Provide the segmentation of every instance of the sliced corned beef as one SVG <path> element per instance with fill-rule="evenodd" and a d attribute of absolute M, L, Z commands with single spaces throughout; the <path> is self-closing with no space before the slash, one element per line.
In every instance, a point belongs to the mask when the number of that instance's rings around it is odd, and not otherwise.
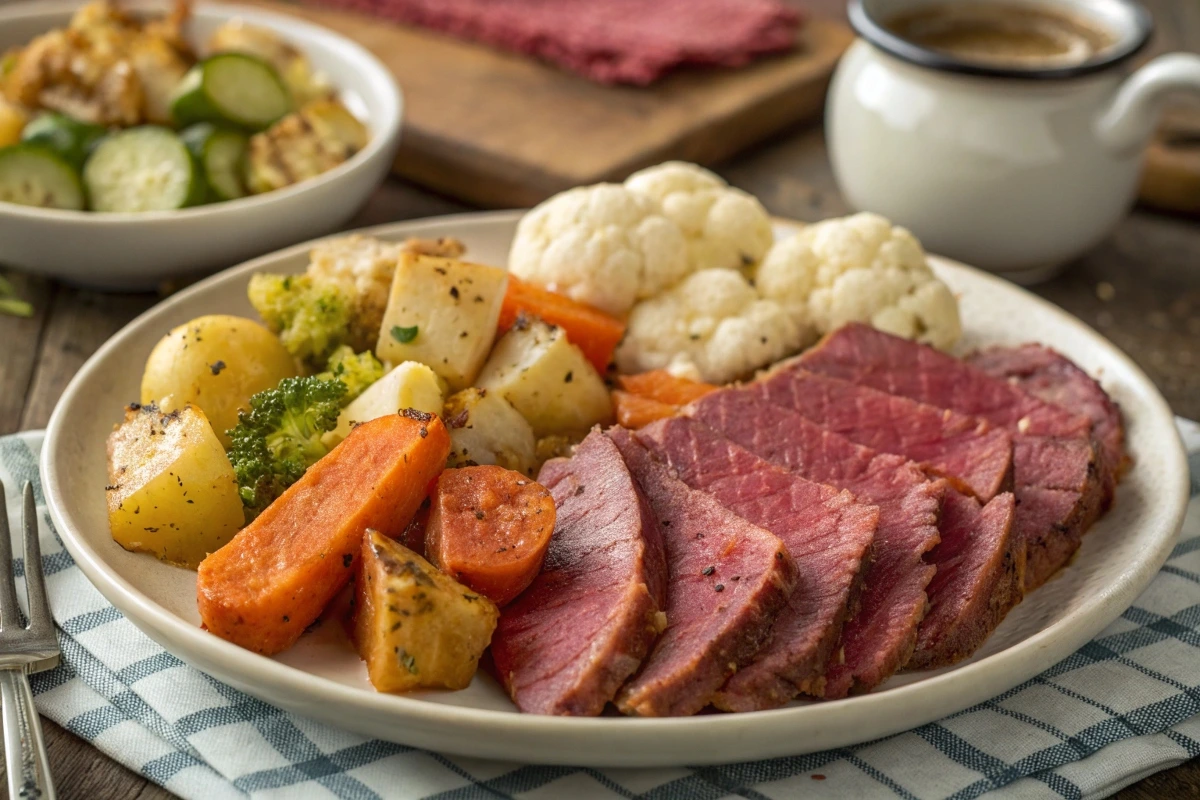
<path fill-rule="evenodd" d="M 806 368 L 879 388 L 886 392 L 983 418 L 995 425 L 1033 435 L 1070 437 L 1090 435 L 1091 423 L 1087 417 L 1052 405 L 1030 395 L 1004 380 L 997 380 L 983 371 L 932 347 L 886 333 L 862 324 L 851 323 L 830 334 L 802 357 L 801 361 Z"/>
<path fill-rule="evenodd" d="M 1092 433 L 1103 449 L 1106 466 L 1111 469 L 1115 481 L 1128 467 L 1129 461 L 1125 448 L 1124 429 L 1119 407 L 1094 379 L 1068 359 L 1052 349 L 1033 343 L 1014 347 L 992 347 L 969 356 L 967 360 L 993 377 L 1006 379 L 1030 394 L 1056 406 L 1087 416 L 1093 423 Z"/>
<path fill-rule="evenodd" d="M 950 411 L 849 381 L 802 369 L 795 360 L 779 367 L 769 375 L 750 385 L 770 402 L 795 410 L 812 422 L 880 452 L 900 455 L 926 466 L 932 474 L 947 478 L 961 490 L 977 496 L 985 502 L 1012 485 L 1012 437 L 1008 432 L 976 417 Z"/>
<path fill-rule="evenodd" d="M 944 495 L 939 526 L 941 541 L 929 556 L 937 566 L 937 572 L 927 588 L 931 603 L 919 630 L 916 648 L 908 667 L 912 669 L 929 669 L 949 665 L 969 656 L 982 644 L 1023 595 L 1023 576 L 1011 544 L 1013 539 L 1014 499 L 1012 492 L 998 495 L 982 507 L 977 499 L 951 489 Z"/>
<path fill-rule="evenodd" d="M 675 478 L 626 429 L 616 428 L 608 431 L 660 523 L 668 566 L 666 613 L 667 626 L 637 674 L 617 693 L 616 704 L 623 713 L 645 716 L 678 716 L 694 714 L 706 706 L 732 673 L 750 661 L 769 637 L 775 616 L 791 595 L 797 580 L 796 566 L 779 537 L 735 515 L 710 495 L 693 489 Z"/>
<path fill-rule="evenodd" d="M 945 481 L 930 481 L 918 466 L 901 456 L 878 453 L 820 427 L 795 412 L 768 402 L 752 389 L 715 391 L 691 406 L 689 414 L 764 459 L 812 480 L 850 491 L 860 500 L 879 507 L 879 521 L 870 564 L 865 568 L 859 612 L 846 622 L 836 651 L 825 671 L 824 697 L 837 699 L 851 692 L 866 692 L 883 682 L 907 662 L 916 644 L 918 625 L 927 611 L 926 588 L 936 568 L 923 558 L 938 542 L 938 517 Z"/>
<path fill-rule="evenodd" d="M 557 519 L 542 573 L 514 603 L 504 608 L 490 646 L 498 676 L 519 708 L 525 712 L 558 715 L 598 715 L 628 677 L 636 671 L 657 635 L 665 601 L 666 565 L 658 524 L 612 441 L 596 430 L 581 443 L 571 459 L 549 462 L 538 477 L 555 499 Z"/>
<path fill-rule="evenodd" d="M 1008 381 L 992 377 L 980 369 L 930 347 L 854 323 L 837 330 L 796 360 L 804 368 L 859 383 L 932 405 L 982 417 L 997 426 L 1005 426 L 1014 436 L 1014 482 L 1017 505 L 1014 527 L 1026 546 L 1025 590 L 1037 588 L 1070 559 L 1085 532 L 1111 500 L 1111 482 L 1107 477 L 1098 446 L 1091 437 L 1091 419 L 1038 399 Z M 1037 513 L 1028 509 L 1022 493 L 1036 495 Z M 1040 485 L 1049 464 L 1053 466 L 1052 486 Z M 1062 514 L 1052 521 L 1046 515 L 1054 508 Z M 1074 445 L 1054 440 L 1074 440 Z M 1046 493 L 1055 496 L 1052 504 Z"/>
<path fill-rule="evenodd" d="M 688 485 L 709 493 L 738 515 L 774 533 L 783 541 L 798 566 L 799 584 L 775 620 L 770 641 L 751 662 L 732 676 L 714 699 L 714 705 L 725 710 L 740 711 L 779 707 L 803 691 L 820 694 L 823 687 L 822 673 L 846 620 L 855 610 L 862 569 L 876 531 L 880 512 L 876 507 L 856 502 L 852 494 L 801 478 L 750 453 L 699 422 L 682 417 L 657 421 L 637 432 L 638 439 Z"/>

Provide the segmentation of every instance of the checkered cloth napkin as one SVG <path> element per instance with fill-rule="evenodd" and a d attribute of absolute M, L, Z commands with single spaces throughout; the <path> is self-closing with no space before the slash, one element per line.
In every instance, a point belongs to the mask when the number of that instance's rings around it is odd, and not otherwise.
<path fill-rule="evenodd" d="M 988 702 L 915 730 L 863 745 L 808 755 L 718 767 L 647 770 L 603 770 L 506 764 L 446 756 L 396 744 L 365 739 L 273 708 L 190 668 L 143 635 L 89 584 L 60 543 L 43 506 L 40 515 L 44 566 L 63 653 L 61 667 L 32 677 L 39 711 L 131 769 L 185 798 L 459 798 L 582 799 L 622 797 L 667 800 L 678 798 L 902 797 L 907 798 L 1100 798 L 1148 775 L 1200 755 L 1200 424 L 1178 422 L 1190 452 L 1192 498 L 1182 537 L 1166 566 L 1138 601 L 1093 642 L 1040 676 Z M 0 472 L 14 516 L 22 481 L 33 480 L 42 504 L 36 464 L 43 434 L 36 432 L 0 438 Z"/>

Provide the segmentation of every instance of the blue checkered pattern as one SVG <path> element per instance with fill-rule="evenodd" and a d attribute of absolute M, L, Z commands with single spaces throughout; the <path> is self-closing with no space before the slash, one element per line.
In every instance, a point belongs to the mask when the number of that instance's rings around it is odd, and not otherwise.
<path fill-rule="evenodd" d="M 189 667 L 148 639 L 96 592 L 63 549 L 43 507 L 41 513 L 44 564 L 64 657 L 61 667 L 32 678 L 40 711 L 131 769 L 185 798 L 438 798 L 442 800 L 588 798 L 692 799 L 825 797 L 980 798 L 1094 798 L 1200 755 L 1200 425 L 1179 421 L 1191 453 L 1192 499 L 1184 532 L 1167 565 L 1140 599 L 1093 642 L 1040 676 L 987 702 L 922 728 L 859 746 L 809 755 L 719 767 L 648 770 L 603 770 L 506 764 L 446 756 L 357 736 L 284 712 L 233 689 Z M 21 481 L 36 480 L 40 432 L 0 438 L 0 470 L 14 514 Z"/>

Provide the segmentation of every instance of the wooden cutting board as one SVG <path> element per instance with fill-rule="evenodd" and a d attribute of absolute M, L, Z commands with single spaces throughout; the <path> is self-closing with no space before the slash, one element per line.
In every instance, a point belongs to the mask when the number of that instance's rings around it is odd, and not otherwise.
<path fill-rule="evenodd" d="M 366 46 L 394 72 L 405 95 L 405 120 L 396 173 L 432 189 L 484 207 L 526 207 L 569 187 L 606 180 L 619 180 L 635 170 L 673 157 L 708 164 L 727 157 L 790 124 L 819 115 L 833 66 L 854 36 L 842 22 L 813 19 L 802 30 L 802 42 L 794 53 L 766 59 L 742 69 L 687 69 L 646 88 L 602 86 L 530 59 L 346 11 L 253 0 L 252 4 L 311 20 L 341 33 Z"/>

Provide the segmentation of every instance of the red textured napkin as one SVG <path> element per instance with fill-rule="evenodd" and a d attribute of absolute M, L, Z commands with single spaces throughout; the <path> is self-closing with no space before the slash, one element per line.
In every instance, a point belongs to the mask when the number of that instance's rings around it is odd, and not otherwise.
<path fill-rule="evenodd" d="M 683 64 L 741 66 L 760 56 L 793 48 L 802 19 L 797 10 L 778 0 L 309 0 L 317 4 L 339 6 L 541 58 L 600 82 L 646 85 Z"/>

